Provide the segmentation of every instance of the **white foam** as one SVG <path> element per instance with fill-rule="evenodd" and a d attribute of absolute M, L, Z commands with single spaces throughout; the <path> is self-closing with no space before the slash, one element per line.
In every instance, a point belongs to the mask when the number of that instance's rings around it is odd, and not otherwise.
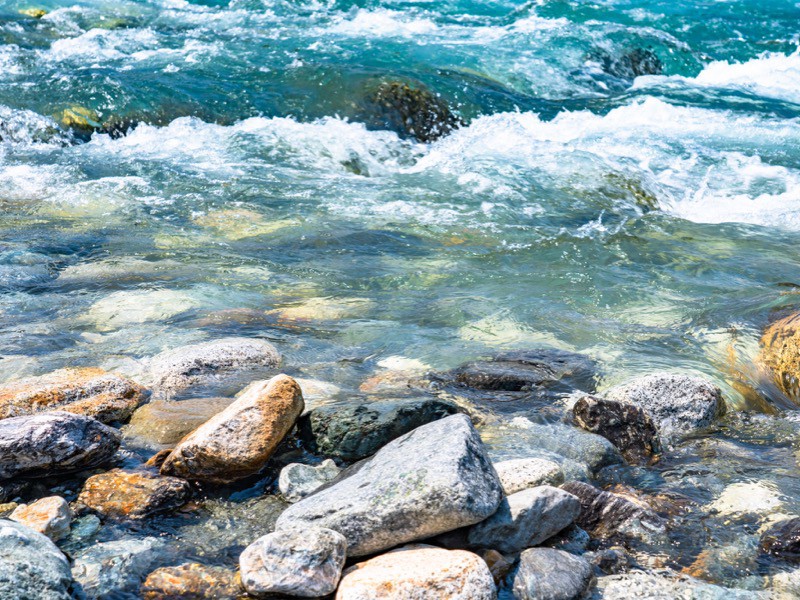
<path fill-rule="evenodd" d="M 335 18 L 332 24 L 325 29 L 326 32 L 341 35 L 366 35 L 378 37 L 408 37 L 429 34 L 438 30 L 438 26 L 431 20 L 427 18 L 413 18 L 402 12 L 384 9 L 375 10 L 359 9 L 353 17 L 343 16 Z"/>

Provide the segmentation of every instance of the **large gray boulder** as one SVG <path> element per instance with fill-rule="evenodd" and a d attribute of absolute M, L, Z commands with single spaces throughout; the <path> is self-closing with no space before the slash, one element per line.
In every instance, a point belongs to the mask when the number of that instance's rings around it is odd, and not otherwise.
<path fill-rule="evenodd" d="M 69 600 L 70 596 L 68 589 L 72 580 L 69 563 L 64 555 L 48 537 L 16 522 L 3 519 L 0 522 L 0 598 L 11 600 Z"/>
<path fill-rule="evenodd" d="M 92 418 L 65 412 L 49 412 L 0 420 L 0 480 L 21 476 L 59 475 L 101 465 L 113 457 L 120 444 L 120 436 L 117 431 Z"/>
<path fill-rule="evenodd" d="M 467 538 L 472 547 L 491 548 L 509 554 L 537 545 L 555 535 L 574 522 L 581 511 L 581 504 L 576 497 L 560 489 L 549 486 L 541 486 L 514 493 L 503 500 L 496 513 L 484 521 L 471 527 Z"/>
<path fill-rule="evenodd" d="M 523 552 L 520 557 L 520 563 L 512 578 L 513 594 L 514 598 L 520 600 L 574 600 L 582 597 L 595 580 L 592 567 L 585 559 L 561 550 L 549 548 L 532 548 Z"/>
<path fill-rule="evenodd" d="M 332 484 L 288 508 L 279 518 L 276 525 L 278 529 L 313 526 L 329 528 L 342 533 L 348 541 L 348 556 L 361 556 L 477 523 L 494 514 L 500 504 L 503 494 L 500 482 L 478 434 L 467 416 L 459 414 L 424 425 L 388 444 L 370 459 L 353 467 Z"/>

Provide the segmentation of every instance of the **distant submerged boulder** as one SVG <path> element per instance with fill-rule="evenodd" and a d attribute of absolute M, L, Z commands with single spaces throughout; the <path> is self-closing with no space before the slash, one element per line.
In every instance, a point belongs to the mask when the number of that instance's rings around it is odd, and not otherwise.
<path fill-rule="evenodd" d="M 614 57 L 605 52 L 599 52 L 594 56 L 601 64 L 603 71 L 618 78 L 631 80 L 639 76 L 648 75 L 660 75 L 663 71 L 663 64 L 652 49 L 638 47 L 624 53 L 618 57 Z"/>

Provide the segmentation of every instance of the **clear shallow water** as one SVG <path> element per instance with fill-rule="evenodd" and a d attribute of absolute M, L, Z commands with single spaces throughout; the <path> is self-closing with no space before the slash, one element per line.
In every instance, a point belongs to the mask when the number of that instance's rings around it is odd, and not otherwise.
<path fill-rule="evenodd" d="M 761 329 L 775 309 L 796 306 L 800 274 L 800 61 L 796 2 L 422 2 L 41 2 L 48 14 L 39 20 L 19 14 L 30 3 L 0 1 L 0 352 L 5 380 L 73 364 L 101 365 L 135 373 L 139 360 L 167 348 L 223 335 L 252 335 L 274 340 L 286 357 L 287 371 L 339 384 L 346 398 L 388 357 L 400 355 L 439 369 L 502 349 L 546 345 L 588 353 L 601 362 L 603 388 L 640 373 L 676 368 L 706 375 L 722 387 L 734 412 L 720 430 L 690 443 L 653 470 L 623 472 L 617 477 L 652 490 L 673 489 L 704 505 L 731 483 L 766 481 L 782 496 L 784 513 L 798 513 L 797 430 L 793 404 L 759 379 L 753 365 Z M 360 123 L 364 91 L 382 77 L 414 79 L 442 95 L 467 123 L 453 134 L 426 145 Z M 627 79 L 603 71 L 603 58 L 651 47 L 663 64 L 663 74 Z M 87 108 L 98 121 L 141 122 L 124 137 L 68 130 L 62 113 Z M 745 561 L 723 569 L 718 580 L 759 588 L 758 566 Z M 710 524 L 707 537 L 687 543 L 691 548 L 726 545 L 743 531 Z"/>

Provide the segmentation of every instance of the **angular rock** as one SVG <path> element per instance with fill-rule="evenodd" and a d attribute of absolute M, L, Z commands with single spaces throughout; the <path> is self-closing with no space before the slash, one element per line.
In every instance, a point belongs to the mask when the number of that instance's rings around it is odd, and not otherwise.
<path fill-rule="evenodd" d="M 242 596 L 242 590 L 234 571 L 223 567 L 206 566 L 196 563 L 189 563 L 178 566 L 158 568 L 148 575 L 140 590 L 143 600 L 236 600 Z"/>
<path fill-rule="evenodd" d="M 54 541 L 61 539 L 69 533 L 71 520 L 73 515 L 68 503 L 62 498 L 58 496 L 53 496 L 38 500 L 30 504 L 23 504 L 14 509 L 9 518 L 45 535 Z"/>
<path fill-rule="evenodd" d="M 592 567 L 585 559 L 560 550 L 548 548 L 531 548 L 521 553 L 519 565 L 512 578 L 513 594 L 515 599 L 522 600 L 574 600 L 582 597 L 594 582 L 594 575 Z"/>
<path fill-rule="evenodd" d="M 71 596 L 68 590 L 72 580 L 68 560 L 49 538 L 19 523 L 2 519 L 0 523 L 0 599 L 70 600 Z"/>
<path fill-rule="evenodd" d="M 763 553 L 779 558 L 788 562 L 796 563 L 800 563 L 800 517 L 795 517 L 777 522 L 766 530 L 762 535 L 760 541 L 760 548 Z"/>
<path fill-rule="evenodd" d="M 422 425 L 460 412 L 458 406 L 450 402 L 432 398 L 375 402 L 356 405 L 330 405 L 317 408 L 301 418 L 298 424 L 299 436 L 308 445 L 310 450 L 322 455 L 336 457 L 349 461 L 356 461 L 372 455 L 389 442 Z"/>
<path fill-rule="evenodd" d="M 281 470 L 279 478 L 279 489 L 286 500 L 290 502 L 296 502 L 309 495 L 321 486 L 335 478 L 341 471 L 330 458 L 315 466 L 298 463 L 289 464 Z"/>
<path fill-rule="evenodd" d="M 761 349 L 759 356 L 759 362 L 765 366 L 771 373 L 776 384 L 789 398 L 800 401 L 800 311 L 775 321 L 766 328 L 760 341 Z"/>
<path fill-rule="evenodd" d="M 644 463 L 660 450 L 658 430 L 647 412 L 638 406 L 590 396 L 584 396 L 573 407 L 573 414 L 578 425 L 587 431 L 603 436 L 619 449 L 624 458 L 634 464 Z"/>
<path fill-rule="evenodd" d="M 278 375 L 267 381 L 257 381 L 248 386 L 232 404 L 183 439 L 167 457 L 161 467 L 162 474 L 176 476 L 198 481 L 226 483 L 258 473 L 265 465 L 279 444 L 290 431 L 303 410 L 304 402 L 300 388 L 292 378 L 285 375 Z"/>
<path fill-rule="evenodd" d="M 168 512 L 178 508 L 187 502 L 191 495 L 191 489 L 186 481 L 173 477 L 165 477 L 144 471 L 127 471 L 120 469 L 115 469 L 91 477 L 86 481 L 77 501 L 105 517 L 116 519 L 142 519 L 158 513 Z"/>
<path fill-rule="evenodd" d="M 142 443 L 152 446 L 160 446 L 173 445 L 211 418 L 229 406 L 234 400 L 230 398 L 198 398 L 173 401 L 156 400 L 142 406 L 133 414 L 128 425 L 123 428 L 124 437 L 136 443 Z"/>
<path fill-rule="evenodd" d="M 343 473 L 339 480 L 288 508 L 277 521 L 277 528 L 320 526 L 339 531 L 348 540 L 348 556 L 361 556 L 477 523 L 489 517 L 497 510 L 502 498 L 501 485 L 478 434 L 466 415 L 453 415 L 418 428 L 388 444 L 371 458 Z"/>
<path fill-rule="evenodd" d="M 648 573 L 641 571 L 633 571 L 628 573 L 597 578 L 597 590 L 592 598 L 599 600 L 626 600 L 635 599 L 662 600 L 687 599 L 710 600 L 767 600 L 773 596 L 768 592 L 761 592 L 723 587 L 706 583 L 697 579 L 668 572 L 662 573 Z"/>
<path fill-rule="evenodd" d="M 561 486 L 562 489 L 577 497 L 581 504 L 581 511 L 576 521 L 579 526 L 587 531 L 594 538 L 606 539 L 618 535 L 637 537 L 642 537 L 642 531 L 647 532 L 661 533 L 664 529 L 664 522 L 660 517 L 647 507 L 639 505 L 620 495 L 600 490 L 591 485 L 581 482 L 572 481 Z"/>
<path fill-rule="evenodd" d="M 496 588 L 487 564 L 475 554 L 461 550 L 448 550 L 420 544 L 407 546 L 376 557 L 352 567 L 345 572 L 336 595 L 336 600 L 495 600 Z"/>
<path fill-rule="evenodd" d="M 706 427 L 725 412 L 725 405 L 720 389 L 702 378 L 673 373 L 657 373 L 638 378 L 609 390 L 603 396 L 608 399 L 637 406 L 646 411 L 658 427 L 662 438 L 669 441 L 702 427 Z"/>
<path fill-rule="evenodd" d="M 226 385 L 241 384 L 242 376 L 275 368 L 279 365 L 281 356 L 273 345 L 263 340 L 247 338 L 226 338 L 194 345 L 181 347 L 161 353 L 150 360 L 150 369 L 158 394 L 170 397 L 179 395 L 189 389 L 200 390 L 220 388 Z"/>
<path fill-rule="evenodd" d="M 91 418 L 64 412 L 49 412 L 0 420 L 0 480 L 21 476 L 61 475 L 105 464 L 115 455 L 120 443 L 120 437 L 117 431 Z"/>
<path fill-rule="evenodd" d="M 530 458 L 513 459 L 493 463 L 505 493 L 510 495 L 523 490 L 543 485 L 561 485 L 564 481 L 564 475 L 560 466 L 555 462 L 541 458 L 534 457 Z"/>
<path fill-rule="evenodd" d="M 492 548 L 504 553 L 516 553 L 526 548 L 535 546 L 557 534 L 575 521 L 581 511 L 581 504 L 576 497 L 560 489 L 548 486 L 542 486 L 524 490 L 511 495 L 503 500 L 494 515 L 470 528 L 468 539 L 471 546 L 483 548 Z"/>
<path fill-rule="evenodd" d="M 0 388 L 0 419 L 56 410 L 92 417 L 104 423 L 127 421 L 135 409 L 146 400 L 148 394 L 146 390 L 137 384 L 125 378 L 98 368 L 66 368 L 41 376 L 28 378 L 4 384 Z"/>
<path fill-rule="evenodd" d="M 265 535 L 249 545 L 241 555 L 239 560 L 242 584 L 249 594 L 258 597 L 280 594 L 303 597 L 325 596 L 334 592 L 339 582 L 346 557 L 347 540 L 339 533 L 330 529 L 310 527 L 299 530 L 281 530 Z"/>
<path fill-rule="evenodd" d="M 152 536 L 141 539 L 129 539 L 95 544 L 81 551 L 74 556 L 72 575 L 80 590 L 88 599 L 123 598 L 131 598 L 136 596 L 142 581 L 159 559 L 164 546 L 163 542 Z"/>

